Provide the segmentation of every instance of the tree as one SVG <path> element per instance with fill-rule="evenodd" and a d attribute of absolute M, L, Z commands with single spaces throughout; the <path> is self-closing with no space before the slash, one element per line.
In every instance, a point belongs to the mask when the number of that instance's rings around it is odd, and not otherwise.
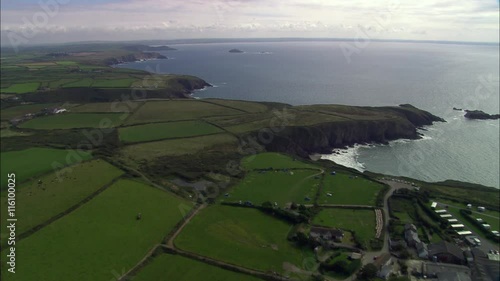
<path fill-rule="evenodd" d="M 375 278 L 377 274 L 378 270 L 376 266 L 372 263 L 369 263 L 362 268 L 361 273 L 361 277 L 364 279 L 369 280 Z"/>
<path fill-rule="evenodd" d="M 332 270 L 336 272 L 347 274 L 349 273 L 348 270 L 348 265 L 347 261 L 343 260 L 340 260 L 336 262 L 332 265 Z"/>
<path fill-rule="evenodd" d="M 271 202 L 269 201 L 265 201 L 267 202 L 263 202 L 262 205 L 263 208 L 267 208 L 269 209 L 273 208 L 273 206 Z"/>
<path fill-rule="evenodd" d="M 307 245 L 309 243 L 309 239 L 308 239 L 307 235 L 300 231 L 296 233 L 297 244 L 299 244 L 301 246 Z"/>

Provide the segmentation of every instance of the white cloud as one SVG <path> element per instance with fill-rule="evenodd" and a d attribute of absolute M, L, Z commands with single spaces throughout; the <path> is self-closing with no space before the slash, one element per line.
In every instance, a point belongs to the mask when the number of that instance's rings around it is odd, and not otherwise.
<path fill-rule="evenodd" d="M 58 7 L 58 12 L 48 17 L 47 23 L 36 25 L 37 35 L 30 39 L 30 43 L 80 40 L 165 39 L 204 37 L 265 37 L 269 36 L 282 37 L 290 36 L 325 37 L 355 37 L 360 27 L 371 32 L 371 36 L 376 38 L 440 40 L 478 41 L 499 42 L 499 27 L 498 2 L 493 0 L 477 1 L 464 0 L 448 1 L 388 1 L 374 0 L 370 1 L 358 0 L 345 1 L 337 0 L 171 0 L 129 0 L 119 3 L 101 4 L 97 5 L 79 4 L 75 1 Z M 2 39 L 10 32 L 21 32 L 30 28 L 26 21 L 33 22 L 34 16 L 44 12 L 42 8 L 35 6 L 16 9 L 3 9 L 1 13 Z"/>

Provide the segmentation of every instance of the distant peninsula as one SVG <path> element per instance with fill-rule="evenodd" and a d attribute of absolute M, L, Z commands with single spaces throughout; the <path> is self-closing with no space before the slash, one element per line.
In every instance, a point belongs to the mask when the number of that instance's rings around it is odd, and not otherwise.
<path fill-rule="evenodd" d="M 229 50 L 229 53 L 245 53 L 241 50 L 237 49 L 233 49 Z"/>
<path fill-rule="evenodd" d="M 484 120 L 493 120 L 500 119 L 500 114 L 496 114 L 492 115 L 479 110 L 466 110 L 465 109 L 466 113 L 464 116 L 469 119 Z"/>

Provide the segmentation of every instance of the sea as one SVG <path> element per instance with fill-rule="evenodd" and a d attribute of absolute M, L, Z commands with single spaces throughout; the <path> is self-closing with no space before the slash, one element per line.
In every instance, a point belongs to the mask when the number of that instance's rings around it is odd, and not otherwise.
<path fill-rule="evenodd" d="M 170 59 L 127 63 L 117 66 L 166 74 L 170 73 L 195 75 L 215 86 L 194 93 L 195 98 L 216 98 L 279 102 L 294 105 L 319 104 L 341 104 L 361 106 L 377 106 L 410 104 L 444 118 L 447 122 L 434 124 L 419 130 L 423 137 L 418 140 L 397 140 L 386 145 L 374 144 L 357 145 L 321 156 L 339 164 L 363 171 L 371 171 L 397 176 L 404 176 L 434 182 L 450 179 L 475 183 L 498 188 L 500 184 L 499 173 L 499 120 L 466 120 L 462 111 L 452 109 L 477 109 L 493 114 L 499 114 L 499 45 L 483 44 L 454 44 L 407 42 L 355 42 L 325 41 L 291 42 L 262 42 L 185 44 L 171 45 L 178 50 L 161 52 Z M 240 49 L 244 53 L 229 53 L 229 49 Z"/>

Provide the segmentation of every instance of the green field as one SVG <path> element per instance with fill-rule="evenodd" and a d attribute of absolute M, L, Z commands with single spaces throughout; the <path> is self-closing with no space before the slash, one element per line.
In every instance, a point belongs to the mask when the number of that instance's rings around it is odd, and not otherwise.
<path fill-rule="evenodd" d="M 22 94 L 31 92 L 35 92 L 38 88 L 40 84 L 38 83 L 21 83 L 19 84 L 15 84 L 10 86 L 6 88 L 1 88 L 1 93 L 7 93 Z"/>
<path fill-rule="evenodd" d="M 69 167 L 44 176 L 40 178 L 41 184 L 38 183 L 38 179 L 17 186 L 17 191 L 16 195 L 17 207 L 16 217 L 18 221 L 16 229 L 17 233 L 20 234 L 44 222 L 60 213 L 65 211 L 105 185 L 111 182 L 115 178 L 124 173 L 122 171 L 107 163 L 101 160 L 96 160 Z M 7 230 L 5 226 L 7 216 L 6 212 L 2 212 L 1 232 L 3 236 Z M 2 192 L 1 203 L 2 210 L 7 210 L 7 197 Z"/>
<path fill-rule="evenodd" d="M 375 230 L 376 224 L 375 213 L 373 210 L 351 209 L 329 208 L 321 211 L 313 220 L 313 224 L 328 227 L 337 228 L 350 231 L 355 232 L 358 237 L 364 241 L 365 245 L 369 245 L 369 241 L 375 238 Z"/>
<path fill-rule="evenodd" d="M 251 113 L 256 113 L 268 111 L 269 109 L 267 106 L 261 103 L 250 102 L 248 101 L 231 100 L 213 99 L 207 99 L 205 101 L 225 106 L 235 108 L 239 110 Z"/>
<path fill-rule="evenodd" d="M 71 109 L 71 112 L 84 113 L 109 113 L 116 112 L 114 113 L 123 112 L 131 112 L 137 108 L 142 103 L 136 102 L 130 103 L 120 102 L 115 103 L 90 103 L 75 107 Z"/>
<path fill-rule="evenodd" d="M 311 164 L 305 163 L 283 154 L 277 153 L 262 153 L 246 157 L 242 161 L 242 165 L 246 170 L 261 169 L 273 168 L 274 169 L 280 169 L 289 168 L 287 169 L 296 168 L 302 168 L 317 169 L 319 170 L 320 168 Z"/>
<path fill-rule="evenodd" d="M 319 175 L 319 171 L 305 170 L 296 170 L 288 172 L 278 171 L 256 172 L 249 172 L 241 182 L 230 191 L 230 197 L 223 199 L 231 202 L 244 201 L 250 201 L 254 204 L 259 206 L 264 202 L 269 201 L 274 204 L 275 202 L 282 207 L 287 203 L 293 202 L 303 204 L 312 204 L 320 183 L 320 177 L 316 179 L 316 175 Z M 311 200 L 305 200 L 306 196 Z"/>
<path fill-rule="evenodd" d="M 234 136 L 227 134 L 220 134 L 216 135 L 204 136 L 184 139 L 180 139 L 166 140 L 126 146 L 122 150 L 123 154 L 135 160 L 147 160 L 163 156 L 174 156 L 195 154 L 203 150 L 204 151 L 210 150 L 214 147 L 216 147 L 220 150 L 224 147 L 228 147 L 228 149 L 236 149 L 238 141 Z"/>
<path fill-rule="evenodd" d="M 58 104 L 31 104 L 27 105 L 23 105 L 7 108 L 0 111 L 1 116 L 1 120 L 8 120 L 19 117 L 23 117 L 25 114 L 32 113 L 36 113 L 41 111 L 42 109 L 47 108 L 52 108 L 58 106 Z"/>
<path fill-rule="evenodd" d="M 213 134 L 224 132 L 222 130 L 212 125 L 202 121 L 184 121 L 180 122 L 157 123 L 119 128 L 119 134 L 120 140 L 127 143 L 140 142 L 174 138 L 188 137 Z"/>
<path fill-rule="evenodd" d="M 135 124 L 168 121 L 192 120 L 210 116 L 243 114 L 242 112 L 237 110 L 199 101 L 185 100 L 184 101 L 178 100 L 173 101 L 154 101 L 148 102 L 143 106 L 134 114 L 130 118 L 127 122 L 127 124 Z"/>
<path fill-rule="evenodd" d="M 28 132 L 16 131 L 9 129 L 4 129 L 0 130 L 0 138 L 17 137 L 28 136 L 32 135 L 32 134 Z"/>
<path fill-rule="evenodd" d="M 136 79 L 130 79 L 132 78 L 128 79 L 119 79 L 101 80 L 103 79 L 98 80 L 94 80 L 92 87 L 97 88 L 129 88 Z"/>
<path fill-rule="evenodd" d="M 7 179 L 6 175 L 9 173 L 16 173 L 16 183 L 18 184 L 31 178 L 52 170 L 61 168 L 61 166 L 66 166 L 85 160 L 89 159 L 92 157 L 89 153 L 79 152 L 71 150 L 63 150 L 43 148 L 32 148 L 21 151 L 5 152 L 1 152 L 1 175 L 2 173 L 1 186 L 2 191 L 7 187 Z"/>
<path fill-rule="evenodd" d="M 158 281 L 204 281 L 208 280 L 227 281 L 232 281 L 236 280 L 241 281 L 257 281 L 261 279 L 243 274 L 237 273 L 214 266 L 209 265 L 195 260 L 189 259 L 179 255 L 162 254 L 161 256 L 155 258 L 153 261 L 140 271 L 138 275 L 133 278 L 134 281 L 149 281 L 153 280 Z"/>
<path fill-rule="evenodd" d="M 266 215 L 255 209 L 233 207 L 216 205 L 204 210 L 196 216 L 192 220 L 184 229 L 175 241 L 175 245 L 181 249 L 242 266 L 263 271 L 271 271 L 284 272 L 283 265 L 286 261 L 300 268 L 304 259 L 313 255 L 309 250 L 300 250 L 287 241 L 287 235 L 291 228 L 289 224 Z"/>
<path fill-rule="evenodd" d="M 383 185 L 360 177 L 356 178 L 350 174 L 338 173 L 335 175 L 330 175 L 329 173 L 325 176 L 323 189 L 318 201 L 318 204 L 330 204 L 353 205 L 362 205 L 375 206 L 378 193 L 383 189 Z M 331 197 L 326 194 L 331 193 Z"/>
<path fill-rule="evenodd" d="M 21 128 L 46 130 L 59 129 L 86 128 L 109 128 L 119 126 L 127 116 L 129 114 L 123 113 L 71 113 L 67 114 L 60 114 L 43 117 L 35 118 L 21 124 Z"/>
<path fill-rule="evenodd" d="M 120 180 L 98 196 L 80 208 L 42 229 L 33 235 L 17 243 L 17 256 L 22 258 L 22 263 L 18 264 L 16 274 L 10 276 L 9 281 L 56 280 L 76 280 L 81 281 L 110 280 L 130 269 L 146 255 L 148 251 L 161 241 L 173 227 L 183 216 L 179 206 L 192 206 L 191 204 L 168 193 L 141 183 L 128 180 Z M 6 265 L 2 264 L 2 277 L 7 278 L 7 271 L 3 270 Z M 138 213 L 142 214 L 142 220 L 136 219 Z"/>
<path fill-rule="evenodd" d="M 78 81 L 68 83 L 61 85 L 64 88 L 86 88 L 91 86 L 93 82 L 93 79 L 91 78 L 83 78 L 85 79 L 76 80 Z"/>

